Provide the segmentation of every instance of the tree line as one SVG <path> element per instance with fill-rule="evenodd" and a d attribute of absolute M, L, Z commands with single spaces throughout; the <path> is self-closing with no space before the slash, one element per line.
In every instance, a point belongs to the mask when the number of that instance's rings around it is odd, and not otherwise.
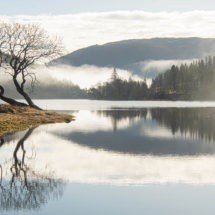
<path fill-rule="evenodd" d="M 133 100 L 131 99 L 140 100 L 145 99 L 145 97 L 148 93 L 148 89 L 147 87 L 146 80 L 142 81 L 134 81 L 130 76 L 129 80 L 123 79 L 119 77 L 116 69 L 115 68 L 111 76 L 110 80 L 104 83 L 103 84 L 99 83 L 95 86 L 88 89 L 88 94 L 93 98 L 97 99 L 116 100 Z"/>
<path fill-rule="evenodd" d="M 166 70 L 163 74 L 159 74 L 156 78 L 152 79 L 152 85 L 147 87 L 146 80 L 142 81 L 136 81 L 129 78 L 129 80 L 124 80 L 118 76 L 116 69 L 115 68 L 112 74 L 110 80 L 102 84 L 98 83 L 96 86 L 92 87 L 88 90 L 88 94 L 93 98 L 97 99 L 116 100 L 215 100 L 215 94 L 213 93 L 215 89 L 214 85 L 215 81 L 215 57 L 208 56 L 205 60 L 203 59 L 191 62 L 189 65 L 185 63 L 180 66 L 173 65 L 170 69 Z"/>
<path fill-rule="evenodd" d="M 183 64 L 179 67 L 174 65 L 163 74 L 159 74 L 156 78 L 152 80 L 152 84 L 150 88 L 150 97 L 154 99 L 170 99 L 201 100 L 215 100 L 215 94 L 212 92 L 215 90 L 214 86 L 215 80 L 215 57 L 208 56 L 204 61 L 203 59 L 191 62 L 189 65 Z"/>

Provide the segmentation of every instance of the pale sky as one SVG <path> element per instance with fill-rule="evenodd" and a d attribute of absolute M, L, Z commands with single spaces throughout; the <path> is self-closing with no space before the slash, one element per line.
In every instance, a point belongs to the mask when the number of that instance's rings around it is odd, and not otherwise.
<path fill-rule="evenodd" d="M 1 0 L 1 15 L 37 15 L 46 14 L 53 15 L 72 14 L 90 12 L 104 12 L 122 10 L 134 11 L 135 10 L 142 10 L 148 12 L 159 12 L 163 11 L 170 12 L 175 11 L 184 12 L 196 10 L 205 10 L 210 11 L 215 9 L 215 0 L 180 0 L 132 0 L 110 0 L 106 1 L 96 0 L 39 0 L 35 1 L 29 0 L 15 0 L 5 1 Z"/>
<path fill-rule="evenodd" d="M 41 23 L 42 27 L 50 33 L 58 34 L 62 37 L 68 51 L 71 52 L 78 49 L 97 44 L 104 44 L 110 42 L 119 41 L 129 39 L 138 39 L 158 37 L 192 37 L 215 38 L 215 11 L 208 11 L 198 10 L 186 12 L 156 12 L 134 11 L 124 11 L 120 11 L 98 12 L 56 15 L 45 14 L 41 15 L 0 15 L 0 20 L 7 21 L 32 22 Z"/>
<path fill-rule="evenodd" d="M 10 1 L 2 1 L 1 6 L 0 21 L 38 22 L 50 33 L 61 35 L 69 53 L 78 49 L 97 44 L 102 44 L 129 39 L 138 39 L 158 37 L 192 37 L 215 38 L 215 0 L 192 0 L 188 1 L 182 0 L 152 0 L 148 1 L 144 0 L 111 0 L 107 1 L 91 0 L 39 0 L 35 1 L 25 0 L 12 0 Z"/>

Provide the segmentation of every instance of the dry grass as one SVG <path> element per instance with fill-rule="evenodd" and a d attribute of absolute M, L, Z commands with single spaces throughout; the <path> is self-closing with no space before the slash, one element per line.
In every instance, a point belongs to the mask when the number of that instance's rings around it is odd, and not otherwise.
<path fill-rule="evenodd" d="M 3 104 L 4 105 L 0 105 L 0 137 L 4 136 L 8 133 L 20 130 L 27 129 L 27 128 L 36 126 L 44 124 L 55 123 L 69 122 L 75 119 L 74 118 L 74 117 L 70 115 L 66 114 L 59 114 L 52 111 L 37 110 L 29 107 L 19 107 Z"/>

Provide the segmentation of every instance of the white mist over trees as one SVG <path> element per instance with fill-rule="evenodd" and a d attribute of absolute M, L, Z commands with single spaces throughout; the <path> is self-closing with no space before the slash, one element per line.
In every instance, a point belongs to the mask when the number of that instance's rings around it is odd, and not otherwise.
<path fill-rule="evenodd" d="M 105 82 L 102 84 L 98 83 L 96 87 L 93 87 L 88 90 L 88 94 L 95 99 L 117 100 L 138 100 L 145 99 L 147 94 L 148 94 L 148 90 L 146 82 L 146 80 L 142 81 L 133 81 L 130 76 L 129 80 L 125 80 L 119 77 L 116 69 L 114 68 L 113 72 L 109 81 Z"/>
<path fill-rule="evenodd" d="M 92 87 L 88 90 L 88 94 L 93 98 L 97 99 L 118 100 L 215 100 L 215 95 L 214 93 L 215 89 L 214 85 L 215 81 L 215 57 L 208 56 L 204 61 L 203 59 L 196 61 L 191 62 L 189 65 L 183 64 L 179 67 L 174 65 L 163 74 L 159 74 L 156 78 L 153 79 L 150 87 L 147 86 L 146 81 L 135 81 L 130 78 L 128 80 L 124 80 L 118 76 L 116 69 L 115 68 L 112 74 L 110 80 L 102 84 L 97 84 L 97 87 Z"/>

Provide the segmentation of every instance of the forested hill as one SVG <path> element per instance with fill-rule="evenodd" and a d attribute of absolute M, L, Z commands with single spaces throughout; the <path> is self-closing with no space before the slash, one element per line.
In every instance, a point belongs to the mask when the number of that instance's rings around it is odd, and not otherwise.
<path fill-rule="evenodd" d="M 60 63 L 67 64 L 75 66 L 80 66 L 85 64 L 94 65 L 101 67 L 111 67 L 120 68 L 124 69 L 129 68 L 129 65 L 140 62 L 148 60 L 164 60 L 179 59 L 184 60 L 197 58 L 199 59 L 209 55 L 214 55 L 215 49 L 215 39 L 191 38 L 153 38 L 151 39 L 142 39 L 128 40 L 116 42 L 109 43 L 102 45 L 96 45 L 81 49 L 80 49 L 69 54 L 56 60 L 55 59 L 55 63 Z"/>

